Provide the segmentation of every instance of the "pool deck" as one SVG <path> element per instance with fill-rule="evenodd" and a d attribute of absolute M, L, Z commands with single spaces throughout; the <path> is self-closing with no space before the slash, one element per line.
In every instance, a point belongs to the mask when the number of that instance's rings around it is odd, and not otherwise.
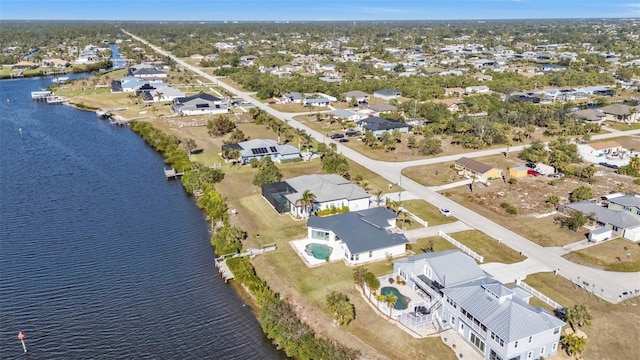
<path fill-rule="evenodd" d="M 289 242 L 289 243 L 295 251 L 301 258 L 305 264 L 309 267 L 315 267 L 327 264 L 327 261 L 323 259 L 317 259 L 313 256 L 309 256 L 305 251 L 307 245 L 313 243 L 326 245 L 332 248 L 333 250 L 329 258 L 329 262 L 333 262 L 340 261 L 344 258 L 344 251 L 339 244 L 335 243 L 331 243 L 327 241 L 306 239 L 294 240 Z"/>

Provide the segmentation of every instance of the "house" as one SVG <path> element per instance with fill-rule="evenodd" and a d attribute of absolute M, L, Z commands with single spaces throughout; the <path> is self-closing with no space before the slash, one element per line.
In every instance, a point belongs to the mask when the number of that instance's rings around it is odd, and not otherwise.
<path fill-rule="evenodd" d="M 289 145 L 280 145 L 275 140 L 265 139 L 256 139 L 233 144 L 226 144 L 222 146 L 222 150 L 232 149 L 233 150 L 238 150 L 241 163 L 244 165 L 248 164 L 252 159 L 257 159 L 259 160 L 265 157 L 270 157 L 275 162 L 280 163 L 290 161 L 296 161 L 301 159 L 301 155 L 299 150 L 293 146 Z"/>
<path fill-rule="evenodd" d="M 518 166 L 509 169 L 509 175 L 514 178 L 525 177 L 528 175 L 528 170 L 530 170 L 530 168 L 526 166 Z"/>
<path fill-rule="evenodd" d="M 624 210 L 624 206 L 611 205 L 611 201 L 616 199 L 610 199 L 610 207 L 600 206 L 591 201 L 587 201 L 572 203 L 568 204 L 566 207 L 572 210 L 578 211 L 586 215 L 588 219 L 587 226 L 594 227 L 600 227 L 612 230 L 611 238 L 622 237 L 628 240 L 636 242 L 640 241 L 640 216 L 634 214 L 630 211 Z M 634 201 L 628 198 L 618 201 L 618 204 L 622 204 L 625 201 Z M 635 207 L 628 206 L 631 211 Z"/>
<path fill-rule="evenodd" d="M 460 173 L 465 176 L 473 177 L 477 180 L 481 182 L 487 182 L 491 180 L 498 179 L 502 178 L 502 170 L 495 168 L 491 166 L 470 158 L 462 157 L 456 161 L 454 165 L 454 169 Z"/>
<path fill-rule="evenodd" d="M 605 114 L 605 119 L 607 120 L 625 122 L 636 122 L 640 120 L 640 117 L 636 108 L 622 104 L 614 104 L 603 107 L 598 110 Z"/>
<path fill-rule="evenodd" d="M 450 112 L 456 112 L 460 110 L 460 105 L 464 104 L 464 100 L 457 98 L 450 98 L 446 99 L 434 99 L 432 102 L 436 104 L 444 104 Z"/>
<path fill-rule="evenodd" d="M 486 86 L 482 85 L 480 86 L 469 86 L 465 88 L 465 92 L 468 94 L 487 94 L 491 93 L 491 90 Z"/>
<path fill-rule="evenodd" d="M 366 101 L 368 101 L 370 98 L 369 94 L 366 93 L 358 90 L 353 90 L 355 91 L 350 91 L 342 94 L 343 98 L 344 97 L 345 101 L 350 102 L 354 100 L 354 99 L 359 103 Z"/>
<path fill-rule="evenodd" d="M 282 101 L 285 103 L 302 103 L 302 94 L 298 92 L 287 92 L 289 93 L 284 93 L 282 96 Z"/>
<path fill-rule="evenodd" d="M 405 281 L 407 286 L 422 294 L 424 298 L 429 300 L 427 311 L 440 329 L 450 328 L 459 333 L 461 337 L 486 359 L 534 359 L 551 357 L 557 353 L 561 328 L 565 323 L 542 309 L 529 306 L 530 294 L 516 286 L 508 287 L 493 279 L 483 272 L 473 259 L 455 249 L 449 251 L 421 254 L 394 261 L 394 275 Z"/>
<path fill-rule="evenodd" d="M 356 265 L 402 255 L 406 253 L 407 238 L 402 234 L 394 233 L 389 230 L 395 226 L 396 217 L 395 213 L 388 209 L 380 207 L 322 217 L 318 216 L 311 216 L 307 222 L 308 234 L 308 239 L 327 244 L 333 248 L 340 248 L 344 253 L 343 260 L 349 265 Z"/>
<path fill-rule="evenodd" d="M 326 98 L 305 98 L 301 101 L 305 107 L 326 107 L 330 105 L 330 100 Z"/>
<path fill-rule="evenodd" d="M 177 89 L 170 86 L 164 85 L 158 86 L 155 84 L 149 88 L 141 87 L 135 92 L 137 93 L 139 92 L 145 102 L 165 102 L 172 101 L 178 98 L 182 98 L 186 95 L 183 92 Z"/>
<path fill-rule="evenodd" d="M 33 62 L 29 61 L 21 61 L 11 66 L 12 70 L 19 70 L 34 69 L 38 68 L 39 65 Z"/>
<path fill-rule="evenodd" d="M 615 211 L 621 210 L 626 211 L 640 220 L 640 195 L 625 195 L 609 199 L 608 208 Z"/>
<path fill-rule="evenodd" d="M 394 106 L 389 104 L 373 104 L 368 106 L 368 110 L 370 110 L 374 116 L 378 116 L 383 113 L 391 113 L 396 111 L 398 109 Z"/>
<path fill-rule="evenodd" d="M 407 133 L 411 130 L 411 126 L 405 123 L 398 121 L 377 117 L 369 117 L 356 122 L 357 128 L 364 133 L 367 131 L 371 131 L 375 137 L 379 137 L 385 132 L 391 132 L 396 129 L 402 133 Z"/>
<path fill-rule="evenodd" d="M 370 204 L 370 196 L 365 190 L 343 178 L 342 176 L 334 174 L 313 174 L 309 175 L 304 175 L 289 179 L 285 181 L 287 193 L 280 193 L 281 197 L 276 197 L 281 200 L 283 197 L 286 201 L 281 201 L 289 206 L 279 206 L 279 204 L 274 204 L 270 199 L 274 197 L 264 196 L 280 213 L 289 212 L 294 218 L 306 218 L 312 213 L 322 210 L 336 208 L 334 209 L 348 208 L 349 211 L 354 211 L 368 209 Z M 307 209 L 303 208 L 299 201 L 302 197 L 303 193 L 308 190 L 315 195 L 314 205 Z M 265 189 L 263 189 L 263 196 L 265 193 Z"/>
<path fill-rule="evenodd" d="M 347 110 L 341 109 L 337 109 L 330 111 L 329 114 L 334 117 L 341 120 L 353 121 L 357 121 L 363 118 L 363 117 L 364 116 L 359 113 Z"/>
<path fill-rule="evenodd" d="M 42 60 L 42 64 L 44 67 L 57 68 L 66 68 L 70 65 L 68 61 L 60 59 L 55 58 L 53 59 L 48 59 Z"/>
<path fill-rule="evenodd" d="M 447 96 L 454 96 L 458 97 L 464 95 L 465 93 L 465 89 L 460 87 L 455 87 L 457 88 L 445 88 L 444 95 Z"/>
<path fill-rule="evenodd" d="M 138 66 L 134 67 L 128 69 L 129 76 L 131 76 L 151 81 L 156 80 L 164 79 L 168 76 L 165 72 L 158 70 L 151 66 L 146 66 L 142 67 Z"/>
<path fill-rule="evenodd" d="M 175 98 L 173 104 L 172 109 L 175 114 L 184 115 L 218 114 L 228 113 L 228 108 L 226 103 L 222 100 L 209 94 L 203 93 L 198 94 L 187 97 Z"/>
<path fill-rule="evenodd" d="M 591 149 L 590 153 L 595 156 L 603 156 L 607 155 L 621 152 L 623 149 L 622 145 L 612 140 L 608 140 L 610 141 L 605 141 L 593 142 L 586 145 Z"/>
<path fill-rule="evenodd" d="M 592 123 L 602 124 L 606 117 L 604 113 L 598 110 L 594 109 L 583 109 L 585 110 L 580 110 L 570 113 L 571 116 L 577 119 L 585 122 Z"/>
<path fill-rule="evenodd" d="M 380 89 L 382 90 L 377 90 L 373 92 L 373 96 L 384 100 L 390 100 L 399 98 L 402 94 L 400 91 L 389 89 Z"/>

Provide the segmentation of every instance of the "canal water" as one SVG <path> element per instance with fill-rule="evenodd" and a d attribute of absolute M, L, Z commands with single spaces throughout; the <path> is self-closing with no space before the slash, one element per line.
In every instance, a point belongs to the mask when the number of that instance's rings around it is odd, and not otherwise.
<path fill-rule="evenodd" d="M 277 359 L 284 358 L 264 336 L 251 310 L 217 274 L 205 220 L 190 197 L 185 194 L 179 182 L 164 180 L 162 159 L 127 127 L 113 127 L 93 114 L 68 107 L 31 102 L 30 92 L 51 85 L 51 79 L 0 80 L 0 359 L 24 358 L 17 334 L 24 331 L 30 359 Z"/>

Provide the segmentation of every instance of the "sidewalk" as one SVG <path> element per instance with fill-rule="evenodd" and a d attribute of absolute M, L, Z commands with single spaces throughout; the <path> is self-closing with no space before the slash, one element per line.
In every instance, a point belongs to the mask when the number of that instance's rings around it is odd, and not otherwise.
<path fill-rule="evenodd" d="M 525 260 L 514 264 L 492 263 L 481 264 L 479 268 L 488 273 L 494 278 L 504 284 L 515 282 L 516 279 L 523 280 L 530 274 L 533 274 L 543 272 L 550 272 L 554 270 L 533 259 L 529 258 Z"/>

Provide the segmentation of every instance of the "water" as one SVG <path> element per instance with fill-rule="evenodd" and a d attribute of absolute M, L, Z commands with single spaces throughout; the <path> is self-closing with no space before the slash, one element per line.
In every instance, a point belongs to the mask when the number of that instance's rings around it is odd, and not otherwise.
<path fill-rule="evenodd" d="M 114 69 L 123 68 L 127 65 L 127 61 L 122 58 L 121 54 L 118 49 L 117 45 L 113 44 L 110 44 L 109 46 L 112 53 L 110 59 L 112 62 L 112 68 Z"/>
<path fill-rule="evenodd" d="M 396 296 L 397 300 L 393 308 L 397 310 L 404 310 L 408 308 L 408 303 L 410 302 L 410 298 L 402 294 L 399 290 L 394 287 L 382 287 L 380 290 L 381 295 L 385 295 L 392 294 Z"/>
<path fill-rule="evenodd" d="M 24 331 L 30 359 L 264 359 L 284 357 L 263 335 L 250 309 L 217 274 L 204 218 L 178 182 L 164 180 L 162 159 L 128 128 L 113 127 L 93 114 L 66 107 L 31 102 L 30 92 L 50 85 L 50 79 L 34 78 L 0 81 L 0 359 L 23 358 L 17 332 Z"/>

